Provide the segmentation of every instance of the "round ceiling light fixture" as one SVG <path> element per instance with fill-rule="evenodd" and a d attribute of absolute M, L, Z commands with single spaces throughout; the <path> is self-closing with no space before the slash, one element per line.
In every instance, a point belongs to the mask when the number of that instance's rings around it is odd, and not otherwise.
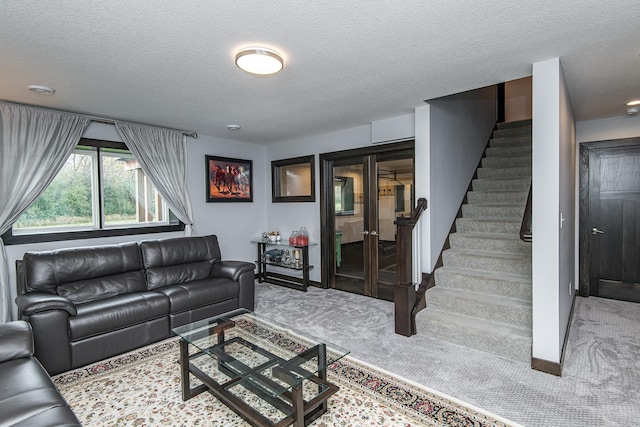
<path fill-rule="evenodd" d="M 639 113 L 640 111 L 640 100 L 633 100 L 626 103 L 626 111 L 628 115 L 634 115 Z"/>
<path fill-rule="evenodd" d="M 28 85 L 28 90 L 34 93 L 44 95 L 53 95 L 56 91 L 56 90 L 50 87 L 45 86 L 41 85 L 37 85 L 31 84 L 33 85 Z"/>
<path fill-rule="evenodd" d="M 226 126 L 227 129 L 232 131 L 236 131 L 241 129 L 241 126 L 240 126 L 236 124 L 230 124 Z"/>
<path fill-rule="evenodd" d="M 284 66 L 284 62 L 281 56 L 274 50 L 262 47 L 251 47 L 240 50 L 235 57 L 235 62 L 238 67 L 244 71 L 252 74 L 263 75 L 270 75 L 280 72 Z"/>

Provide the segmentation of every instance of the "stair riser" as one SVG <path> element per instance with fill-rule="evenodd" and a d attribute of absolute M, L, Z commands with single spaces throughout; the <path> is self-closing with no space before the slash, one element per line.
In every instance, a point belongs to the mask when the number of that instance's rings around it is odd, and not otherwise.
<path fill-rule="evenodd" d="M 531 156 L 532 151 L 531 146 L 527 146 L 505 147 L 491 147 L 487 148 L 485 153 L 487 157 L 514 157 Z"/>
<path fill-rule="evenodd" d="M 524 126 L 522 127 L 510 128 L 500 129 L 496 129 L 493 133 L 493 138 L 496 138 L 512 136 L 527 134 L 531 135 L 532 131 L 532 126 Z"/>
<path fill-rule="evenodd" d="M 458 232 L 452 233 L 449 237 L 450 247 L 453 249 L 462 249 L 500 252 L 509 253 L 516 253 L 531 256 L 532 244 L 523 242 L 518 238 L 507 239 L 503 238 L 481 237 L 469 235 Z"/>
<path fill-rule="evenodd" d="M 484 167 L 478 169 L 477 172 L 478 178 L 482 179 L 501 178 L 526 178 L 530 180 L 532 175 L 531 167 L 514 167 L 496 168 Z"/>
<path fill-rule="evenodd" d="M 525 167 L 531 167 L 532 163 L 532 159 L 531 156 L 525 156 L 521 157 L 485 157 L 481 159 L 482 167 L 495 168 Z"/>
<path fill-rule="evenodd" d="M 469 191 L 467 194 L 467 200 L 469 204 L 499 202 L 510 202 L 520 204 L 523 206 L 526 204 L 527 192 L 520 191 L 518 192 L 487 192 Z"/>
<path fill-rule="evenodd" d="M 497 129 L 502 130 L 500 129 L 516 128 L 527 127 L 531 127 L 532 123 L 532 119 L 526 119 L 524 120 L 498 123 L 497 125 Z"/>
<path fill-rule="evenodd" d="M 454 268 L 475 269 L 487 272 L 502 272 L 507 274 L 528 275 L 532 274 L 531 260 L 523 258 L 508 258 L 477 254 L 468 254 L 450 250 L 443 251 L 443 262 L 444 266 Z"/>
<path fill-rule="evenodd" d="M 423 330 L 422 334 L 438 339 L 498 355 L 514 360 L 529 362 L 531 357 L 530 351 L 531 339 L 524 337 L 510 337 L 506 338 L 500 335 L 491 335 L 479 334 L 475 330 L 467 328 L 460 328 L 453 324 L 438 320 L 436 312 L 424 313 L 429 316 L 420 316 L 420 322 L 417 326 L 418 330 Z"/>
<path fill-rule="evenodd" d="M 507 179 L 474 179 L 472 182 L 472 187 L 474 191 L 499 191 L 503 190 L 516 191 L 528 191 L 531 183 L 531 178 L 509 178 Z"/>
<path fill-rule="evenodd" d="M 467 274 L 447 268 L 440 268 L 435 271 L 435 279 L 436 287 L 443 287 L 449 289 L 482 293 L 487 294 L 495 294 L 530 302 L 532 297 L 532 284 L 529 277 L 529 281 L 516 281 L 502 280 Z"/>
<path fill-rule="evenodd" d="M 427 291 L 427 306 L 435 309 L 486 320 L 497 320 L 515 327 L 526 329 L 531 328 L 532 322 L 531 306 L 524 304 L 520 306 L 507 306 L 497 303 L 474 300 L 470 298 L 471 294 L 466 294 L 467 298 L 452 298 L 449 292 L 441 292 L 437 287 Z"/>
<path fill-rule="evenodd" d="M 508 137 L 494 138 L 490 139 L 489 147 L 506 147 L 523 146 L 527 146 L 531 147 L 532 142 L 532 138 L 530 134 L 525 135 L 513 136 Z"/>
<path fill-rule="evenodd" d="M 487 221 L 470 218 L 458 218 L 456 221 L 456 231 L 462 233 L 468 232 L 473 233 L 489 233 L 512 234 L 519 234 L 521 226 L 521 221 L 495 220 Z"/>
<path fill-rule="evenodd" d="M 523 214 L 523 206 L 518 205 L 508 206 L 487 206 L 468 204 L 462 206 L 463 217 L 468 218 L 480 218 L 484 217 L 497 218 L 508 218 L 513 219 L 522 218 Z"/>

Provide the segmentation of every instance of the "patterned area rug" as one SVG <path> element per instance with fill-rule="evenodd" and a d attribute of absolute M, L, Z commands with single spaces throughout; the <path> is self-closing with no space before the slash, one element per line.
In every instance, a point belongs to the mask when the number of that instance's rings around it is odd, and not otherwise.
<path fill-rule="evenodd" d="M 185 402 L 181 398 L 178 338 L 173 338 L 82 368 L 67 372 L 54 377 L 54 381 L 84 426 L 248 426 L 246 422 L 208 393 L 201 394 Z M 338 426 L 342 427 L 361 426 L 453 426 L 496 427 L 517 425 L 504 419 L 388 373 L 347 356 L 330 366 L 329 380 L 340 387 L 340 391 L 329 399 L 329 410 L 310 425 L 321 427 Z M 248 332 L 256 333 L 275 346 L 304 348 L 303 339 L 286 331 L 274 328 L 267 324 L 244 321 L 239 324 Z"/>

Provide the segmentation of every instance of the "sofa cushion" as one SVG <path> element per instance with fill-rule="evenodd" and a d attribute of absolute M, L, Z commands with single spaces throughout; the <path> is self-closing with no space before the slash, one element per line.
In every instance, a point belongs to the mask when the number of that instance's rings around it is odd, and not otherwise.
<path fill-rule="evenodd" d="M 28 292 L 45 292 L 57 295 L 59 285 L 88 281 L 92 279 L 98 279 L 93 284 L 100 286 L 100 278 L 136 271 L 142 271 L 142 264 L 137 242 L 95 247 L 70 248 L 51 251 L 25 253 L 23 260 L 26 279 L 26 288 Z M 138 275 L 135 280 L 131 280 L 126 287 L 110 291 L 121 292 L 130 292 L 132 288 L 140 290 L 145 290 L 144 277 Z M 78 285 L 67 288 L 66 297 L 70 299 L 69 294 L 79 290 L 82 286 Z"/>
<path fill-rule="evenodd" d="M 99 300 L 123 294 L 138 292 L 147 290 L 146 285 L 144 272 L 140 270 L 123 273 L 62 284 L 57 287 L 58 295 L 66 298 L 75 303 L 81 303 Z"/>
<path fill-rule="evenodd" d="M 78 420 L 68 406 L 65 400 L 58 392 L 45 371 L 35 358 L 19 358 L 0 364 L 0 410 L 0 425 L 24 426 L 80 425 Z"/>
<path fill-rule="evenodd" d="M 143 264 L 147 277 L 147 285 L 150 290 L 201 279 L 209 277 L 212 263 L 220 261 L 220 252 L 216 236 L 207 236 L 203 237 L 190 237 L 144 241 L 140 243 Z"/>
<path fill-rule="evenodd" d="M 109 298 L 77 305 L 77 315 L 69 317 L 69 333 L 72 341 L 142 323 L 152 319 L 167 316 L 170 307 L 168 298 L 163 294 L 155 292 L 140 292 L 131 294 L 120 295 Z"/>
<path fill-rule="evenodd" d="M 171 313 L 178 313 L 187 310 L 220 302 L 238 297 L 238 284 L 228 279 L 216 278 L 208 278 L 162 288 L 157 291 L 167 295 L 170 301 Z"/>

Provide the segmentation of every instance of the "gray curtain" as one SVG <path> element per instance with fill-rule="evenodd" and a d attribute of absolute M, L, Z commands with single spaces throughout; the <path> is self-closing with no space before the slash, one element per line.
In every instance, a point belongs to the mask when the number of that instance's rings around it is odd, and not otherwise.
<path fill-rule="evenodd" d="M 188 236 L 193 234 L 193 215 L 187 188 L 186 159 L 186 136 L 179 132 L 169 130 L 126 123 L 116 122 L 116 128 L 123 141 L 134 155 L 140 164 L 142 169 L 176 216 L 186 225 L 184 233 Z"/>
<path fill-rule="evenodd" d="M 88 118 L 75 115 L 0 103 L 0 234 L 5 233 L 47 187 L 65 163 L 77 144 L 82 134 L 90 122 Z M 3 323 L 12 319 L 11 291 L 9 281 L 9 268 L 4 243 L 0 237 L 0 320 Z"/>

